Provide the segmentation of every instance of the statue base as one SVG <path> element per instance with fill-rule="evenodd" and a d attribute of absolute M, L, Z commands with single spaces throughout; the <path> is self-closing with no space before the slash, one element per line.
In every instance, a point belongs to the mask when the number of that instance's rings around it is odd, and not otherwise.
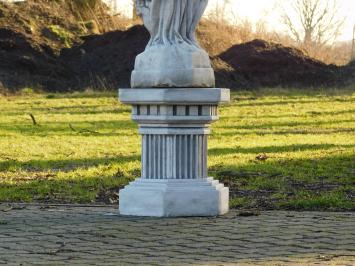
<path fill-rule="evenodd" d="M 227 213 L 229 208 L 229 189 L 211 178 L 206 179 L 177 180 L 169 179 L 164 180 L 152 179 L 138 179 L 127 186 L 119 192 L 120 197 L 119 206 L 120 214 L 124 215 L 162 217 L 195 216 L 215 216 Z"/>
<path fill-rule="evenodd" d="M 167 46 L 161 45 L 149 47 L 141 54 L 136 57 L 134 72 L 132 72 L 131 83 L 132 88 L 158 87 L 161 88 L 182 88 L 186 87 L 201 88 L 209 88 L 215 86 L 215 80 L 214 71 L 211 66 L 210 60 L 208 54 L 203 50 L 194 46 L 182 43 Z"/>
<path fill-rule="evenodd" d="M 210 133 L 210 124 L 218 119 L 217 107 L 221 103 L 229 102 L 230 96 L 228 89 L 203 88 L 190 88 L 166 89 L 152 88 L 150 89 L 120 89 L 120 99 L 123 103 L 133 105 L 132 118 L 139 126 L 139 132 L 142 136 L 142 176 L 119 192 L 119 205 L 120 213 L 125 215 L 167 217 L 174 216 L 214 216 L 228 213 L 229 190 L 217 181 L 207 177 L 207 138 Z"/>

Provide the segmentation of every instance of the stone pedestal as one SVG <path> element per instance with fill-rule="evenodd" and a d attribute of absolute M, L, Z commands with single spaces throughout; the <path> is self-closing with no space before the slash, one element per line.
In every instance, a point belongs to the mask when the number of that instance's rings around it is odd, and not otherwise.
<path fill-rule="evenodd" d="M 218 119 L 217 109 L 219 104 L 229 102 L 230 97 L 228 89 L 204 88 L 177 88 L 173 89 L 153 88 L 149 89 L 120 89 L 119 93 L 121 102 L 132 105 L 132 119 L 139 124 L 139 132 L 142 136 L 142 176 L 120 191 L 119 209 L 121 214 L 127 215 L 165 217 L 172 216 L 214 216 L 228 212 L 229 190 L 217 181 L 208 177 L 207 168 L 207 138 L 210 133 L 210 124 Z"/>

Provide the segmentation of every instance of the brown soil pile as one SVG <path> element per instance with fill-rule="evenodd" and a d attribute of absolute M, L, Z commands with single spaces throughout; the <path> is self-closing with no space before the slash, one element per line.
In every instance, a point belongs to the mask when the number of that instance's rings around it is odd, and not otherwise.
<path fill-rule="evenodd" d="M 267 42 L 262 40 L 255 40 L 241 45 L 236 45 L 219 55 L 220 58 L 231 66 L 237 72 L 239 76 L 243 77 L 245 82 L 257 86 L 266 86 L 270 87 L 281 86 L 305 87 L 318 86 L 333 86 L 342 82 L 342 68 L 334 65 L 327 65 L 322 62 L 318 61 L 307 56 L 301 51 L 297 49 L 283 46 L 279 44 Z"/>
<path fill-rule="evenodd" d="M 26 87 L 55 88 L 59 88 L 65 85 L 67 78 L 70 74 L 69 70 L 58 63 L 53 51 L 46 46 L 41 46 L 33 45 L 29 39 L 21 33 L 7 29 L 0 28 L 0 86 L 14 90 Z"/>
<path fill-rule="evenodd" d="M 82 36 L 105 31 L 110 29 L 110 26 L 117 26 L 118 21 L 108 15 L 108 9 L 104 4 L 96 6 L 98 12 L 94 13 L 91 9 L 87 16 L 78 13 L 78 11 L 71 0 L 58 0 L 54 1 L 40 0 L 28 0 L 25 2 L 20 2 L 11 4 L 0 2 L 0 88 L 2 87 L 14 90 L 26 87 L 37 88 L 41 88 L 47 90 L 69 90 L 73 88 L 78 88 L 76 77 L 72 70 L 66 62 L 62 62 L 59 58 L 60 53 L 63 49 L 77 45 L 83 41 Z M 83 20 L 90 19 L 91 15 L 92 20 Z"/>
<path fill-rule="evenodd" d="M 240 88 L 273 87 L 277 86 L 296 87 L 340 86 L 346 84 L 344 76 L 344 68 L 333 65 L 328 65 L 307 56 L 299 50 L 292 48 L 285 47 L 279 44 L 270 43 L 260 40 L 255 40 L 248 43 L 234 46 L 217 56 L 211 58 L 216 75 L 216 82 L 218 87 Z M 117 31 L 87 38 L 80 46 L 64 50 L 61 57 L 75 73 L 81 87 L 92 86 L 113 88 L 130 86 L 130 74 L 133 69 L 136 55 L 143 51 L 145 46 L 149 39 L 149 35 L 143 26 L 135 26 L 126 31 Z"/>
<path fill-rule="evenodd" d="M 8 5 L 0 2 L 0 87 L 4 87 L 14 90 L 25 87 L 40 88 L 49 91 L 66 91 L 94 87 L 102 89 L 109 89 L 129 86 L 131 73 L 136 55 L 142 52 L 150 36 L 143 26 L 135 26 L 127 30 L 120 30 L 94 35 L 81 25 L 67 0 L 48 1 L 42 0 L 28 0 L 28 2 Z M 198 31 L 198 37 L 205 48 L 212 56 L 212 63 L 216 73 L 217 87 L 246 88 L 284 86 L 306 87 L 317 86 L 341 86 L 353 81 L 354 67 L 339 67 L 322 63 L 306 56 L 299 50 L 259 40 L 231 47 L 226 43 L 215 46 L 216 40 L 213 32 L 209 31 L 208 22 L 204 21 Z"/>
<path fill-rule="evenodd" d="M 149 40 L 149 34 L 143 26 L 135 26 L 125 31 L 115 31 L 106 33 L 102 35 L 95 35 L 86 37 L 81 45 L 68 49 L 63 50 L 60 57 L 60 61 L 68 67 L 76 77 L 77 85 L 81 88 L 92 86 L 99 89 L 125 87 L 130 86 L 130 76 L 134 66 L 135 57 L 140 53 L 143 52 L 146 45 Z"/>
<path fill-rule="evenodd" d="M 80 29 L 77 24 L 74 16 L 66 5 L 60 4 L 59 1 L 49 1 L 47 2 L 30 0 L 24 3 L 7 4 L 0 2 L 0 81 L 4 87 L 15 89 L 23 87 L 61 87 L 65 78 L 69 75 L 69 71 L 65 67 L 58 64 L 56 56 L 62 48 L 71 43 L 77 41 L 80 33 Z"/>

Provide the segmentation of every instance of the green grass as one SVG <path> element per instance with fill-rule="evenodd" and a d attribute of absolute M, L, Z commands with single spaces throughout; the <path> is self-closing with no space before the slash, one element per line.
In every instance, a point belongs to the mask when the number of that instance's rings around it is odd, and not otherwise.
<path fill-rule="evenodd" d="M 265 90 L 261 91 L 233 93 L 231 105 L 220 107 L 221 120 L 213 125 L 213 133 L 209 142 L 209 170 L 211 175 L 221 180 L 231 188 L 231 206 L 241 208 L 316 210 L 355 210 L 354 201 L 355 167 L 355 94 L 352 90 L 332 91 L 328 90 L 324 91 Z M 82 203 L 115 200 L 115 192 L 140 174 L 140 139 L 137 133 L 137 127 L 130 119 L 130 107 L 119 104 L 114 93 L 38 94 L 28 93 L 21 96 L 0 97 L 0 201 Z M 268 159 L 262 161 L 255 158 L 264 153 Z M 29 114 L 33 115 L 38 124 L 34 125 Z"/>

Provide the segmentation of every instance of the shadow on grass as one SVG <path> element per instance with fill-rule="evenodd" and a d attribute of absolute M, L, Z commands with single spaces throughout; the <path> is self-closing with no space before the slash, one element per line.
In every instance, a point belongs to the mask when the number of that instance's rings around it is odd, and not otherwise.
<path fill-rule="evenodd" d="M 255 100 L 261 97 L 285 97 L 290 98 L 309 97 L 313 97 L 319 99 L 323 99 L 327 97 L 334 97 L 351 96 L 354 94 L 354 90 L 352 86 L 348 87 L 330 88 L 324 87 L 326 88 L 302 88 L 298 87 L 292 88 L 293 87 L 280 88 L 282 87 L 274 88 L 264 88 L 266 87 L 245 90 L 243 91 L 238 90 L 236 91 L 232 90 L 232 98 L 239 100 Z M 340 98 L 339 101 L 344 100 Z"/>
<path fill-rule="evenodd" d="M 232 105 L 239 107 L 246 107 L 251 106 L 249 107 L 258 106 L 265 106 L 284 105 L 294 104 L 298 105 L 301 104 L 318 103 L 317 104 L 321 101 L 322 102 L 334 102 L 333 98 L 317 100 L 301 100 L 297 99 L 293 100 L 285 100 L 265 102 L 252 102 L 252 101 L 248 103 L 240 103 L 239 104 L 238 99 L 232 98 Z M 339 99 L 338 101 L 351 103 L 355 101 L 355 99 L 349 98 L 347 99 Z"/>
<path fill-rule="evenodd" d="M 267 135 L 300 135 L 298 134 L 305 135 L 309 134 L 311 135 L 320 134 L 324 134 L 345 133 L 350 133 L 354 132 L 354 128 L 333 129 L 328 129 L 324 128 L 322 129 L 318 128 L 304 129 L 298 129 L 296 128 L 291 130 L 271 131 L 257 131 L 253 130 L 243 131 L 231 131 L 223 133 L 214 132 L 214 136 L 242 136 L 253 135 L 253 134 L 262 136 Z"/>
<path fill-rule="evenodd" d="M 25 110 L 23 109 L 12 109 L 11 112 L 4 111 L 3 110 L 2 115 L 11 116 L 22 116 L 27 113 L 32 112 L 36 112 L 35 115 L 37 112 L 44 113 L 53 115 L 66 114 L 75 115 L 108 114 L 125 114 L 129 115 L 131 111 L 131 109 L 125 108 L 121 108 L 119 109 L 114 107 L 110 108 L 103 108 L 103 106 L 100 107 L 99 110 L 92 110 L 96 107 L 88 106 L 89 107 L 84 106 L 86 107 L 81 107 L 73 110 L 70 108 L 63 108 L 59 110 L 60 109 L 54 108 L 29 108 Z"/>
<path fill-rule="evenodd" d="M 288 210 L 302 210 L 355 211 L 355 204 L 353 200 L 355 195 L 355 185 L 353 177 L 354 167 L 354 157 L 352 153 L 348 155 L 338 155 L 328 156 L 321 158 L 297 159 L 285 159 L 261 161 L 251 161 L 244 165 L 237 165 L 229 163 L 218 164 L 209 169 L 210 174 L 226 184 L 230 189 L 231 204 L 235 207 L 248 208 L 257 208 L 267 210 L 273 210 L 277 209 Z"/>
<path fill-rule="evenodd" d="M 245 165 L 238 166 L 238 162 L 219 165 L 210 168 L 210 173 L 230 187 L 232 206 L 244 208 L 278 209 L 317 210 L 354 210 L 354 204 L 351 200 L 354 196 L 355 190 L 352 178 L 353 164 L 353 155 L 337 155 L 314 159 L 294 159 L 278 161 L 270 160 L 263 162 L 255 162 L 251 161 Z M 90 167 L 117 163 L 117 174 L 108 174 L 103 169 L 101 173 L 90 172 L 90 176 L 80 176 L 61 179 L 56 176 L 54 171 L 54 177 L 21 181 L 0 185 L 0 201 L 32 201 L 66 203 L 86 203 L 95 202 L 99 194 L 113 191 L 117 191 L 131 180 L 139 176 L 140 171 L 138 167 L 130 170 L 125 169 L 119 163 L 139 161 L 139 155 L 133 155 L 114 158 L 98 158 L 69 160 L 63 160 L 16 162 L 1 164 L 1 171 L 16 169 L 24 169 L 44 174 L 49 170 L 72 171 L 80 167 Z M 213 149 L 212 156 L 231 152 L 228 150 L 221 150 Z M 266 151 L 264 147 L 259 150 L 245 150 L 244 152 Z M 290 145 L 291 146 L 280 151 L 291 150 L 298 146 Z M 317 148 L 310 146 L 301 146 L 300 149 Z M 273 147 L 266 147 L 267 150 Z"/>
<path fill-rule="evenodd" d="M 337 116 L 338 115 L 355 114 L 355 109 L 353 110 L 346 110 L 334 112 L 326 112 L 310 111 L 303 114 L 296 114 L 276 115 L 253 115 L 247 114 L 235 116 L 232 117 L 234 118 L 247 119 L 245 118 L 252 119 L 273 119 L 288 118 L 292 119 L 296 118 L 313 117 L 319 117 L 327 115 Z"/>
<path fill-rule="evenodd" d="M 41 120 L 36 122 L 40 124 L 36 126 L 28 124 L 0 123 L 0 131 L 5 132 L 19 133 L 23 135 L 32 136 L 40 135 L 42 136 L 53 135 L 72 136 L 76 135 L 85 136 L 113 136 L 132 135 L 136 133 L 133 129 L 137 129 L 137 125 L 131 121 L 127 120 L 109 120 L 107 121 L 91 122 L 79 121 L 57 122 L 47 122 L 41 123 Z M 131 134 L 127 134 L 127 132 L 118 132 L 121 130 L 130 130 Z M 112 131 L 110 132 L 102 132 L 104 131 Z M 79 134 L 84 133 L 86 134 Z"/>
<path fill-rule="evenodd" d="M 56 93 L 48 94 L 46 95 L 46 99 L 72 99 L 91 98 L 112 98 L 117 99 L 118 95 L 118 91 L 114 90 L 110 90 L 112 91 L 100 92 L 85 92 L 65 93 Z"/>
<path fill-rule="evenodd" d="M 83 168 L 96 167 L 102 165 L 107 165 L 115 163 L 125 163 L 140 160 L 140 155 L 136 155 L 126 156 L 118 155 L 117 157 L 97 158 L 68 159 L 60 160 L 30 160 L 25 162 L 21 162 L 16 160 L 9 160 L 0 162 L 0 171 L 16 171 L 20 170 L 27 171 L 46 171 L 50 170 L 66 172 L 76 170 L 74 169 Z"/>
<path fill-rule="evenodd" d="M 355 145 L 345 145 L 323 144 L 292 144 L 294 145 L 278 146 L 268 146 L 262 147 L 244 148 L 240 147 L 230 148 L 215 148 L 209 149 L 208 154 L 213 156 L 222 155 L 234 154 L 239 153 L 246 154 L 251 153 L 255 154 L 264 153 L 274 153 L 295 152 L 308 151 L 325 150 L 335 148 L 351 148 Z"/>
<path fill-rule="evenodd" d="M 285 127 L 306 126 L 313 126 L 328 125 L 344 123 L 351 123 L 355 121 L 352 119 L 343 119 L 345 120 L 327 121 L 320 121 L 300 122 L 273 122 L 261 124 L 253 125 L 254 124 L 248 125 L 217 125 L 216 128 L 225 129 L 267 129 L 277 127 Z M 227 118 L 223 118 L 225 119 L 221 119 L 221 121 L 229 119 Z"/>

